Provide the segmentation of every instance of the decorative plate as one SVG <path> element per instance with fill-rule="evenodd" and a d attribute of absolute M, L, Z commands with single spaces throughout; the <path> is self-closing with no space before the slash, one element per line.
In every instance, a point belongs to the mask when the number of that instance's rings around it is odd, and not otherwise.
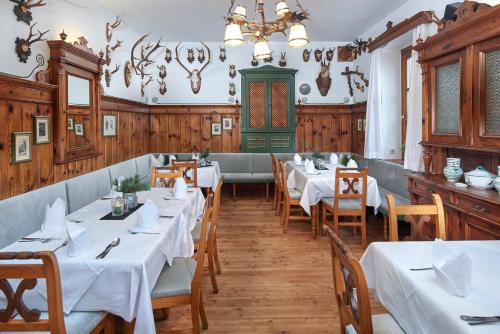
<path fill-rule="evenodd" d="M 301 93 L 303 95 L 307 95 L 311 92 L 311 88 L 309 84 L 305 83 L 303 84 L 299 87 L 300 94 Z"/>
<path fill-rule="evenodd" d="M 349 97 L 345 97 L 344 99 L 344 103 L 349 103 L 350 101 Z"/>
<path fill-rule="evenodd" d="M 307 99 L 306 97 L 302 97 L 301 102 L 302 100 L 302 103 L 306 104 L 308 100 Z"/>

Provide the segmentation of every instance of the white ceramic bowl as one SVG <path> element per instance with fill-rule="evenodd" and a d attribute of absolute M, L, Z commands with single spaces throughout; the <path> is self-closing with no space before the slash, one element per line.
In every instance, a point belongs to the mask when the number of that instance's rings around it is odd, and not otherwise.
<path fill-rule="evenodd" d="M 490 189 L 494 187 L 494 182 L 495 176 L 487 171 L 477 169 L 475 170 L 464 174 L 465 182 L 470 186 L 475 188 L 484 189 Z"/>

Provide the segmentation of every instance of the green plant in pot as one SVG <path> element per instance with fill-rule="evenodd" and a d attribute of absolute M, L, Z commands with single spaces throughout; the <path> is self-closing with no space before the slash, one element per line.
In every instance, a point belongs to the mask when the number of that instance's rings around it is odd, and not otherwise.
<path fill-rule="evenodd" d="M 312 155 L 316 168 L 320 169 L 320 170 L 325 168 L 325 156 L 318 151 L 314 151 Z"/>
<path fill-rule="evenodd" d="M 210 154 L 210 150 L 208 148 L 200 154 L 200 160 L 199 165 L 203 167 L 207 165 L 208 161 L 208 158 Z"/>
<path fill-rule="evenodd" d="M 135 175 L 134 177 L 129 177 L 122 180 L 114 179 L 113 183 L 113 187 L 115 191 L 123 193 L 123 197 L 125 201 L 125 205 L 126 211 L 131 210 L 136 208 L 138 204 L 137 192 L 144 191 L 148 191 L 152 189 L 149 183 L 141 182 L 139 175 Z"/>

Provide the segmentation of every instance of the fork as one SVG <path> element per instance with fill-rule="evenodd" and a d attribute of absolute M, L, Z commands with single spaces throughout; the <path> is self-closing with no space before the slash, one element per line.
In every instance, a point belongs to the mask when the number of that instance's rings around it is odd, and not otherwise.
<path fill-rule="evenodd" d="M 53 237 L 49 237 L 51 238 L 23 238 L 18 241 L 19 242 L 36 242 L 38 241 L 42 243 L 47 243 L 56 239 Z"/>

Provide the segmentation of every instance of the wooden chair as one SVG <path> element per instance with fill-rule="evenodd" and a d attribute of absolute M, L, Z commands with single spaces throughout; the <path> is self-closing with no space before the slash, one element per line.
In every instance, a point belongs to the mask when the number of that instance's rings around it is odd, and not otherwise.
<path fill-rule="evenodd" d="M 339 227 L 352 227 L 355 229 L 360 226 L 361 232 L 361 239 L 362 247 L 366 247 L 367 242 L 366 235 L 366 204 L 367 188 L 368 168 L 338 168 L 335 173 L 334 190 L 335 198 L 322 198 L 322 220 L 323 224 L 329 227 L 338 233 Z M 327 220 L 327 212 L 333 216 L 333 223 L 329 224 Z M 340 221 L 339 217 L 350 217 L 355 219 L 348 221 Z M 361 187 L 357 186 L 361 182 Z M 340 187 L 342 182 L 343 188 Z"/>
<path fill-rule="evenodd" d="M 206 251 L 208 258 L 208 267 L 211 279 L 213 290 L 214 293 L 218 293 L 218 287 L 215 274 L 221 274 L 220 264 L 219 260 L 217 244 L 217 237 L 216 237 L 218 217 L 220 209 L 221 194 L 223 183 L 223 177 L 218 182 L 213 199 L 213 206 L 206 201 L 204 211 L 213 207 L 212 219 L 209 222 L 207 227 L 208 231 L 208 242 Z M 196 226 L 192 233 L 193 239 L 195 243 L 195 248 L 198 249 L 199 245 L 198 245 L 201 235 L 200 236 L 201 228 L 201 223 L 197 222 Z"/>
<path fill-rule="evenodd" d="M 389 211 L 389 241 L 399 241 L 398 226 L 398 216 L 404 216 L 406 222 L 411 223 L 411 235 L 405 238 L 404 240 L 415 241 L 433 240 L 435 237 L 446 241 L 446 230 L 444 210 L 441 198 L 438 194 L 432 194 L 433 204 L 425 205 L 396 205 L 394 197 L 391 193 L 386 195 Z M 435 223 L 435 235 L 431 233 L 429 236 L 425 233 L 430 231 L 426 226 L 427 223 Z"/>
<path fill-rule="evenodd" d="M 376 315 L 372 316 L 371 311 L 368 287 L 366 281 L 361 265 L 333 230 L 328 230 L 329 241 L 330 239 L 333 273 L 335 298 L 338 305 L 341 333 L 374 334 L 393 334 L 404 333 L 390 314 Z"/>
<path fill-rule="evenodd" d="M 152 167 L 151 174 L 151 187 L 157 187 L 157 181 L 159 180 L 162 185 L 167 188 L 172 188 L 175 184 L 175 179 L 183 176 L 183 172 L 180 170 L 169 166 L 160 168 Z"/>
<path fill-rule="evenodd" d="M 208 324 L 204 308 L 201 287 L 201 278 L 204 265 L 205 252 L 207 243 L 207 238 L 200 238 L 196 255 L 196 261 L 192 258 L 174 258 L 173 262 L 170 266 L 166 265 L 163 269 L 152 291 L 152 304 L 153 310 L 160 310 L 169 309 L 176 306 L 187 305 L 191 305 L 191 314 L 194 334 L 200 334 L 200 316 L 203 329 L 208 329 Z M 213 208 L 208 208 L 204 214 L 201 223 L 200 235 L 206 235 L 208 221 L 212 218 Z M 212 201 L 214 194 L 210 194 L 206 200 Z"/>
<path fill-rule="evenodd" d="M 62 294 L 59 269 L 56 256 L 53 252 L 39 252 L 0 253 L 0 261 L 18 260 L 22 261 L 33 260 L 41 260 L 41 263 L 28 263 L 24 264 L 18 263 L 0 264 L 0 288 L 6 296 L 7 304 L 6 308 L 0 311 L 0 332 L 34 332 L 47 331 L 54 334 L 62 334 L 80 331 L 87 326 L 89 321 L 97 323 L 91 334 L 97 334 L 103 332 L 107 334 L 115 333 L 115 317 L 104 312 L 73 312 L 65 317 L 63 310 Z M 41 312 L 35 309 L 30 309 L 23 303 L 23 293 L 34 288 L 37 284 L 37 279 L 43 279 L 46 283 L 48 312 Z M 7 279 L 22 280 L 15 291 Z M 71 328 L 66 328 L 66 324 L 71 324 Z"/>
<path fill-rule="evenodd" d="M 289 189 L 287 185 L 287 178 L 286 167 L 285 162 L 280 162 L 280 175 L 282 190 L 284 198 L 283 210 L 282 214 L 281 223 L 283 226 L 283 233 L 287 233 L 288 224 L 290 220 L 299 221 L 311 221 L 312 230 L 312 234 L 313 238 L 316 238 L 316 229 L 314 225 L 315 220 L 310 217 L 306 215 L 291 215 L 292 207 L 295 207 L 301 210 L 300 203 L 302 192 L 296 189 Z"/>
<path fill-rule="evenodd" d="M 284 200 L 283 190 L 282 183 L 283 185 L 282 177 L 284 176 L 286 179 L 286 172 L 285 174 L 282 175 L 281 166 L 280 160 L 275 156 L 274 157 L 273 164 L 275 172 L 275 195 L 273 204 L 274 206 L 275 213 L 278 217 L 279 216 L 281 211 L 281 207 Z"/>
<path fill-rule="evenodd" d="M 197 180 L 197 176 L 198 164 L 197 160 L 182 161 L 180 162 L 174 160 L 172 164 L 173 167 L 182 171 L 185 181 L 188 186 L 192 186 L 196 188 L 198 185 Z M 189 175 L 190 170 L 191 171 L 191 175 Z"/>

